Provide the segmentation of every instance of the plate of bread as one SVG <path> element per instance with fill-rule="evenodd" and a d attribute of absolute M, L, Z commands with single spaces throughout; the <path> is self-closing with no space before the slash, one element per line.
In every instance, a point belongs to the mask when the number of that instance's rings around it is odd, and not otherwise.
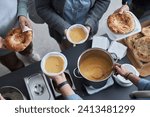
<path fill-rule="evenodd" d="M 114 13 L 108 16 L 108 18 L 107 18 L 105 23 L 106 27 L 105 25 L 105 30 L 107 34 L 111 40 L 119 40 L 127 37 L 137 33 L 140 32 L 141 32 L 141 25 L 139 21 L 133 13 L 129 11 L 125 11 L 127 12 L 123 12 L 122 14 L 118 13 Z"/>

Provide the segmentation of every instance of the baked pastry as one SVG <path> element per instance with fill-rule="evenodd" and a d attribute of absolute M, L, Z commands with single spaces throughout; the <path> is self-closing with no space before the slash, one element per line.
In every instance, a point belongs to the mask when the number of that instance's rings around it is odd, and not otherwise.
<path fill-rule="evenodd" d="M 143 28 L 142 30 L 142 34 L 146 36 L 150 36 L 150 25 L 148 26 Z"/>
<path fill-rule="evenodd" d="M 22 51 L 31 43 L 33 35 L 33 33 L 30 29 L 30 31 L 22 32 L 22 29 L 20 28 L 15 28 L 11 30 L 10 30 L 7 35 L 5 39 L 5 45 L 7 49 L 18 52 L 18 51 Z"/>
<path fill-rule="evenodd" d="M 127 12 L 122 13 L 124 14 L 116 13 L 115 13 L 109 16 L 107 22 L 107 24 L 109 28 L 113 33 L 120 34 L 125 34 L 129 33 L 133 31 L 135 27 L 135 22 L 133 16 L 132 17 L 131 13 Z"/>
<path fill-rule="evenodd" d="M 127 41 L 128 46 L 130 49 L 134 49 L 134 44 L 136 40 L 144 36 L 142 33 L 139 33 L 135 34 L 127 38 L 126 43 Z"/>
<path fill-rule="evenodd" d="M 134 48 L 133 52 L 137 59 L 141 60 L 143 62 L 150 62 L 150 36 L 145 36 L 136 40 L 135 41 L 134 45 L 135 49 Z"/>

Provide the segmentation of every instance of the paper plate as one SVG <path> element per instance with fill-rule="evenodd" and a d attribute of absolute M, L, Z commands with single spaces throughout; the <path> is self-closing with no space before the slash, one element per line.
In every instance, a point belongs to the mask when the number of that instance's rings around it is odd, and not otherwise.
<path fill-rule="evenodd" d="M 105 50 L 107 50 L 110 44 L 110 43 L 107 37 L 101 36 L 94 36 L 92 39 L 92 48 L 101 48 Z"/>

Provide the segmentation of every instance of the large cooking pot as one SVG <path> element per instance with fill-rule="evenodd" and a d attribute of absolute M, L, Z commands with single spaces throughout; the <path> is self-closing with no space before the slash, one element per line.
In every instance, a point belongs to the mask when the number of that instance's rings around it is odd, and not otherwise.
<path fill-rule="evenodd" d="M 77 64 L 77 68 L 74 69 L 73 73 L 75 77 L 80 78 L 82 77 L 83 79 L 83 83 L 88 86 L 93 86 L 95 88 L 99 88 L 103 87 L 106 83 L 108 79 L 109 79 L 113 72 L 113 66 L 114 62 L 117 62 L 117 56 L 115 54 L 111 54 L 105 50 L 104 49 L 96 48 L 91 48 L 85 51 L 79 56 Z"/>

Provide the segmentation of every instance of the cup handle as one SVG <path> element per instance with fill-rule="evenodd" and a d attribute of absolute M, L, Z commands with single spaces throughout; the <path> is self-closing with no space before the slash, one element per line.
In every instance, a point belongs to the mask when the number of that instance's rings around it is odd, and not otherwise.
<path fill-rule="evenodd" d="M 115 63 L 117 63 L 118 59 L 117 55 L 114 53 L 110 53 L 112 57 L 113 58 Z"/>
<path fill-rule="evenodd" d="M 74 76 L 77 78 L 82 78 L 81 74 L 79 72 L 77 66 L 73 71 Z"/>

